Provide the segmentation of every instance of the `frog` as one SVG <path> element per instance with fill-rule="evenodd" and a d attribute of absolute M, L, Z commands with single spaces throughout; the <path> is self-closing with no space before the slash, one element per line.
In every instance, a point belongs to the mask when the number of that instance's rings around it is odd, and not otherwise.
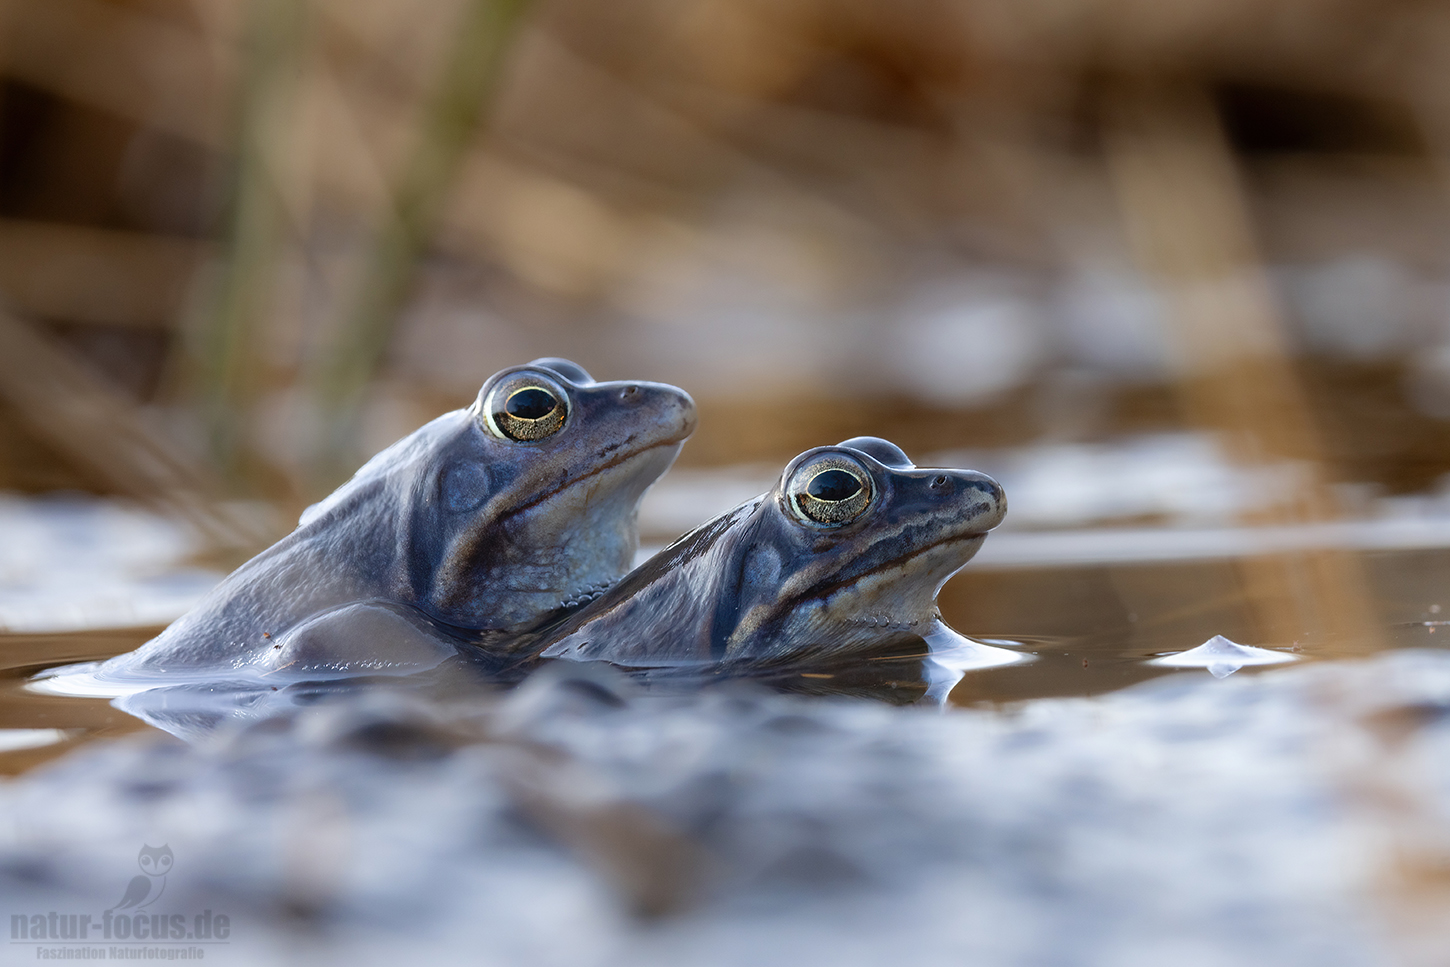
<path fill-rule="evenodd" d="M 537 660 L 600 661 L 635 670 L 691 670 L 715 675 L 745 673 L 757 676 L 772 669 L 844 663 L 911 647 L 935 661 L 924 698 L 939 703 L 965 670 L 1021 661 L 1027 656 L 961 636 L 944 622 L 935 600 L 944 583 L 965 565 L 1007 513 L 1004 490 L 991 476 L 971 470 L 917 468 L 897 445 L 878 437 L 854 437 L 834 446 L 809 449 L 788 463 L 773 489 L 703 524 L 645 562 L 599 598 L 571 613 L 528 644 Z"/>
<path fill-rule="evenodd" d="M 377 454 L 331 495 L 305 511 L 293 532 L 231 573 L 190 611 L 136 651 L 107 661 L 94 672 L 99 680 L 227 680 L 283 677 L 317 679 L 362 674 L 405 674 L 444 663 L 465 641 L 476 650 L 600 594 L 632 566 L 638 545 L 637 513 L 644 491 L 669 468 L 696 425 L 695 405 L 687 392 L 661 382 L 597 382 L 581 367 L 566 359 L 546 358 L 500 371 L 485 381 L 471 405 L 440 416 Z"/>

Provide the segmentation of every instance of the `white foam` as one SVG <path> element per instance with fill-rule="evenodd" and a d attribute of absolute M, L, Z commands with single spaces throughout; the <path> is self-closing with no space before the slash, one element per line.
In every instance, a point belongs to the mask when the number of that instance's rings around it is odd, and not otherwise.
<path fill-rule="evenodd" d="M 925 697 L 930 700 L 944 703 L 953 686 L 968 672 L 1009 665 L 1033 660 L 1035 656 L 991 645 L 963 636 L 938 620 L 932 630 L 923 636 L 931 650 L 927 672 L 930 684 Z"/>
<path fill-rule="evenodd" d="M 1200 646 L 1183 652 L 1154 659 L 1148 664 L 1178 668 L 1205 668 L 1216 678 L 1224 678 L 1245 666 L 1281 664 L 1297 660 L 1298 656 L 1262 648 L 1237 644 L 1221 635 L 1217 635 Z"/>

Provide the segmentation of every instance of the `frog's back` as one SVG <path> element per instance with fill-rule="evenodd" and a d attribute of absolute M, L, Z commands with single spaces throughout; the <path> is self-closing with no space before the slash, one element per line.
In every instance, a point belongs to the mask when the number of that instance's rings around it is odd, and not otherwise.
<path fill-rule="evenodd" d="M 411 437 L 377 455 L 348 482 L 325 501 L 308 509 L 294 531 L 232 572 L 195 606 L 140 649 L 106 663 L 103 673 L 120 677 L 139 677 L 208 669 L 241 670 L 283 642 L 303 621 L 354 601 L 386 597 L 393 589 L 398 541 L 396 521 L 384 511 L 395 476 L 419 458 L 417 442 Z M 424 428 L 420 434 L 446 427 L 446 416 Z"/>

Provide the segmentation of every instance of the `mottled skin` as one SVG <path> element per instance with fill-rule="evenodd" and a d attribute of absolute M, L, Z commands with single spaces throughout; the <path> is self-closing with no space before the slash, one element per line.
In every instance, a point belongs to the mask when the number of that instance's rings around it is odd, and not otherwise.
<path fill-rule="evenodd" d="M 453 640 L 502 638 L 600 590 L 628 570 L 637 547 L 636 509 L 644 492 L 669 466 L 696 423 L 693 402 L 681 389 L 655 383 L 594 382 L 585 371 L 568 361 L 550 359 L 502 371 L 485 382 L 473 406 L 443 415 L 374 457 L 335 493 L 305 513 L 295 531 L 230 575 L 197 606 L 140 649 L 103 664 L 97 674 L 108 679 L 214 677 L 217 672 L 313 677 L 364 672 L 397 672 L 432 666 L 456 653 Z M 510 439 L 490 416 L 502 393 L 537 385 L 566 398 L 566 414 L 557 430 L 540 439 Z"/>
<path fill-rule="evenodd" d="M 634 668 L 755 668 L 864 655 L 907 638 L 927 647 L 967 642 L 942 623 L 934 601 L 939 589 L 969 559 L 1006 512 L 1003 491 L 993 479 L 973 471 L 915 468 L 900 449 L 881 439 L 864 437 L 802 453 L 788 465 L 775 489 L 694 530 L 631 573 L 605 595 L 564 620 L 534 645 L 539 657 L 606 661 Z M 811 520 L 800 508 L 800 495 L 814 477 L 829 469 L 843 470 L 859 478 L 861 510 L 847 521 Z"/>

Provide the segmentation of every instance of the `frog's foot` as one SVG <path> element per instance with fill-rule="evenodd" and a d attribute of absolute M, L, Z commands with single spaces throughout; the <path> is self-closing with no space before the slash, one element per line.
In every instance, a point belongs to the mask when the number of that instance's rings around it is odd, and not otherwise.
<path fill-rule="evenodd" d="M 616 582 L 610 581 L 606 581 L 584 586 L 575 590 L 562 601 L 559 607 L 563 609 L 571 609 L 581 607 L 604 595 Z"/>
<path fill-rule="evenodd" d="M 319 678 L 345 677 L 357 675 L 404 675 L 432 668 L 458 654 L 455 647 L 427 628 L 425 621 L 389 604 L 377 602 L 351 604 L 321 613 L 279 637 L 260 657 L 253 667 L 266 676 Z"/>

